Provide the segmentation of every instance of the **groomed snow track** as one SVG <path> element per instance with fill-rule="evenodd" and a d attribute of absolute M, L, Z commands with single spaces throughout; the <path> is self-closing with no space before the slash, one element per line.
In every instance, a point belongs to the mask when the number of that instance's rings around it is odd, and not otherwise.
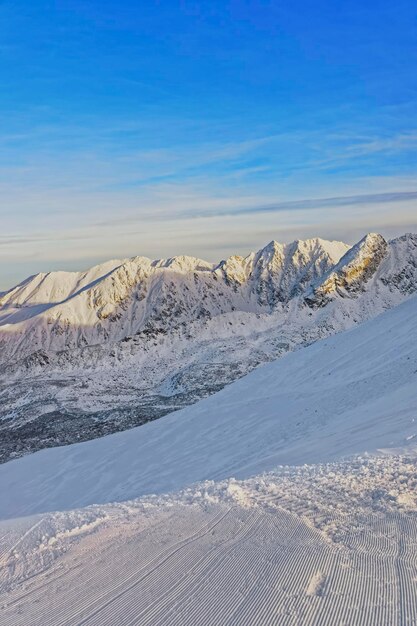
<path fill-rule="evenodd" d="M 229 480 L 222 483 L 204 483 L 176 494 L 66 512 L 47 514 L 0 523 L 0 606 L 2 626 L 195 626 L 310 625 L 411 626 L 417 624 L 417 516 L 414 484 L 416 479 L 415 464 L 404 458 L 388 458 L 318 467 L 289 468 L 243 481 Z M 388 492 L 394 476 L 398 476 L 397 486 Z"/>

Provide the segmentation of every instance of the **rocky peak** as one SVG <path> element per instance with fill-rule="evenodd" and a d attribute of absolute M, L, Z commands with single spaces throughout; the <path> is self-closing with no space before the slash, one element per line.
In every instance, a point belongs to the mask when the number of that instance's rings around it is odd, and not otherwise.
<path fill-rule="evenodd" d="M 320 282 L 313 287 L 305 299 L 306 303 L 313 308 L 323 306 L 335 297 L 355 296 L 358 292 L 363 291 L 365 285 L 375 273 L 386 254 L 388 245 L 384 238 L 380 234 L 369 233 L 348 251 L 333 268 L 324 277 Z"/>
<path fill-rule="evenodd" d="M 288 244 L 282 244 L 272 241 L 254 257 L 254 269 L 252 273 L 254 281 L 254 289 L 258 297 L 260 304 L 273 307 L 278 303 L 286 303 L 294 296 L 305 291 L 313 282 L 323 276 L 340 258 L 349 247 L 345 244 L 338 242 L 326 242 L 317 238 L 306 240 L 297 240 Z"/>
<path fill-rule="evenodd" d="M 404 294 L 410 294 L 417 291 L 417 234 L 408 233 L 389 242 L 390 254 L 386 269 L 383 276 L 380 281 L 391 290 L 397 289 Z"/>
<path fill-rule="evenodd" d="M 222 261 L 216 269 L 216 272 L 220 272 L 227 285 L 232 285 L 237 288 L 239 286 L 245 284 L 248 278 L 248 267 L 250 263 L 248 256 L 245 258 L 239 255 L 231 255 L 226 261 Z"/>

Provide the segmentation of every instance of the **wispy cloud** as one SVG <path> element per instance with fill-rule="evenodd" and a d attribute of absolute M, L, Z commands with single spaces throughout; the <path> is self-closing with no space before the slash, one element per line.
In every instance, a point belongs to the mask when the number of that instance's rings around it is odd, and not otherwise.
<path fill-rule="evenodd" d="M 18 277 L 33 273 L 34 259 L 46 267 L 74 267 L 75 259 L 84 259 L 85 265 L 109 258 L 143 254 L 153 257 L 188 253 L 213 258 L 213 252 L 226 254 L 247 243 L 246 251 L 272 238 L 320 235 L 343 237 L 343 230 L 350 233 L 346 216 L 358 223 L 364 214 L 363 227 L 374 230 L 373 223 L 392 229 L 394 212 L 397 225 L 413 223 L 414 204 L 417 200 L 416 177 L 410 154 L 417 143 L 417 134 L 410 131 L 385 136 L 353 129 L 346 130 L 278 132 L 259 131 L 232 133 L 216 131 L 211 142 L 192 135 L 182 140 L 158 134 L 158 142 L 144 141 L 141 126 L 127 122 L 117 127 L 106 129 L 86 129 L 74 127 L 74 142 L 68 141 L 68 128 L 61 146 L 59 132 L 53 127 L 35 132 L 35 137 L 7 136 L 8 145 L 32 140 L 37 148 L 20 155 L 19 149 L 3 149 L 0 177 L 2 232 L 0 236 L 0 258 L 3 264 L 27 262 L 27 270 Z M 122 128 L 129 138 L 122 148 L 116 143 Z M 397 167 L 400 156 L 404 156 L 405 166 Z M 39 136 L 45 138 L 45 144 L 38 144 Z M 9 272 L 0 268 L 0 275 Z M 389 155 L 396 155 L 391 163 Z"/>
<path fill-rule="evenodd" d="M 196 218 L 216 215 L 220 216 L 229 215 L 246 215 L 252 213 L 275 213 L 293 211 L 302 211 L 319 209 L 348 207 L 356 205 L 362 206 L 371 205 L 379 205 L 389 203 L 395 203 L 408 202 L 413 200 L 417 200 L 417 191 L 406 191 L 404 192 L 392 192 L 371 194 L 367 194 L 321 198 L 315 198 L 280 202 L 247 207 L 226 207 L 222 209 L 212 209 L 209 211 L 196 211 L 191 215 L 185 213 L 177 217 L 187 218 L 191 217 Z"/>

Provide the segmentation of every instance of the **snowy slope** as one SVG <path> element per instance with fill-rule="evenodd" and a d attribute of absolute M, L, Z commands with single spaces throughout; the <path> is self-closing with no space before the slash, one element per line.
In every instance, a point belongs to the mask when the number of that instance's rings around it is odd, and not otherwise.
<path fill-rule="evenodd" d="M 278 464 L 325 462 L 347 455 L 384 448 L 412 446 L 417 429 L 417 298 L 413 298 L 352 330 L 321 341 L 260 368 L 198 404 L 136 429 L 84 443 L 41 451 L 0 466 L 0 517 L 15 517 L 49 510 L 64 509 L 112 501 L 120 501 L 150 493 L 159 493 L 184 487 L 195 481 L 249 476 L 272 468 Z"/>
<path fill-rule="evenodd" d="M 334 290 L 326 291 L 324 306 L 319 290 L 297 312 L 306 330 L 312 317 L 317 334 L 335 332 L 352 323 L 352 317 L 371 316 L 388 304 L 395 307 L 368 322 L 295 351 L 256 370 L 198 404 L 139 428 L 79 444 L 46 450 L 0 465 L 0 619 L 3 626 L 140 626 L 249 626 L 256 624 L 312 626 L 334 624 L 398 626 L 417 624 L 417 295 L 393 306 L 414 290 L 413 268 L 401 272 L 394 256 L 387 253 L 369 278 L 349 284 L 366 244 L 337 268 Z M 270 320 L 258 318 L 258 332 L 271 340 Z M 228 322 L 213 327 L 231 342 Z M 387 292 L 383 280 L 388 277 L 398 285 Z M 257 345 L 250 328 L 246 338 Z M 59 508 L 56 513 L 39 513 Z"/>
<path fill-rule="evenodd" d="M 59 271 L 47 273 L 41 273 L 30 277 L 9 291 L 0 294 L 0 325 L 16 324 L 41 314 L 49 308 L 60 305 L 66 300 L 79 296 L 83 291 L 91 289 L 119 266 L 122 262 L 113 260 L 94 267 L 85 272 L 69 272 Z"/>
<path fill-rule="evenodd" d="M 186 626 L 251 626 L 255 624 L 283 626 L 348 624 L 358 626 L 411 626 L 417 622 L 417 502 L 415 498 L 416 465 L 409 458 L 389 457 L 340 464 L 286 469 L 250 480 L 200 484 L 179 494 L 0 522 L 0 609 L 3 626 Z"/>

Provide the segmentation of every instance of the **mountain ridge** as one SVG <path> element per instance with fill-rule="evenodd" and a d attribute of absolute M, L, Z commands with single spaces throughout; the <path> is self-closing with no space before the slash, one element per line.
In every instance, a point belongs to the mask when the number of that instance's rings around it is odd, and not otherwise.
<path fill-rule="evenodd" d="M 260 312 L 292 297 L 291 290 L 318 277 L 339 259 L 349 246 L 339 242 L 326 242 L 317 238 L 288 244 L 279 244 L 273 241 L 256 253 L 251 253 L 245 257 L 233 256 L 217 264 L 211 264 L 195 257 L 180 256 L 167 259 L 152 260 L 139 256 L 128 259 L 110 261 L 83 272 L 53 272 L 35 275 L 7 292 L 0 300 L 0 342 L 3 358 L 10 359 L 16 351 L 7 346 L 7 332 L 16 330 L 18 334 L 31 332 L 26 349 L 20 340 L 17 352 L 23 357 L 38 349 L 58 349 L 105 342 L 109 339 L 121 340 L 128 334 L 134 334 L 148 318 L 159 318 L 163 310 L 173 318 L 178 312 L 179 305 L 192 316 L 210 316 L 238 309 Z M 70 326 L 96 328 L 76 337 L 68 337 Z M 34 324 L 52 326 L 49 333 L 38 336 L 32 331 Z M 125 329 L 115 329 L 112 323 L 123 319 Z M 68 340 L 63 347 L 58 338 L 65 333 Z M 203 305 L 211 300 L 211 308 Z M 176 290 L 177 298 L 171 297 Z"/>
<path fill-rule="evenodd" d="M 65 289 L 47 280 L 36 279 L 56 299 L 61 293 L 74 294 L 62 304 L 41 303 L 44 295 L 25 284 L 26 293 L 14 291 L 18 306 L 13 308 L 12 289 L 0 309 L 0 395 L 2 401 L 0 427 L 0 462 L 38 449 L 94 438 L 147 422 L 211 395 L 262 364 L 358 324 L 400 304 L 417 290 L 417 235 L 410 234 L 388 241 L 376 234 L 369 234 L 354 246 L 328 244 L 318 239 L 284 245 L 273 242 L 246 257 L 233 256 L 215 265 L 195 258 L 183 257 L 154 261 L 136 256 L 122 264 L 112 260 L 106 274 L 99 279 L 100 267 L 78 274 L 73 272 Z"/>

